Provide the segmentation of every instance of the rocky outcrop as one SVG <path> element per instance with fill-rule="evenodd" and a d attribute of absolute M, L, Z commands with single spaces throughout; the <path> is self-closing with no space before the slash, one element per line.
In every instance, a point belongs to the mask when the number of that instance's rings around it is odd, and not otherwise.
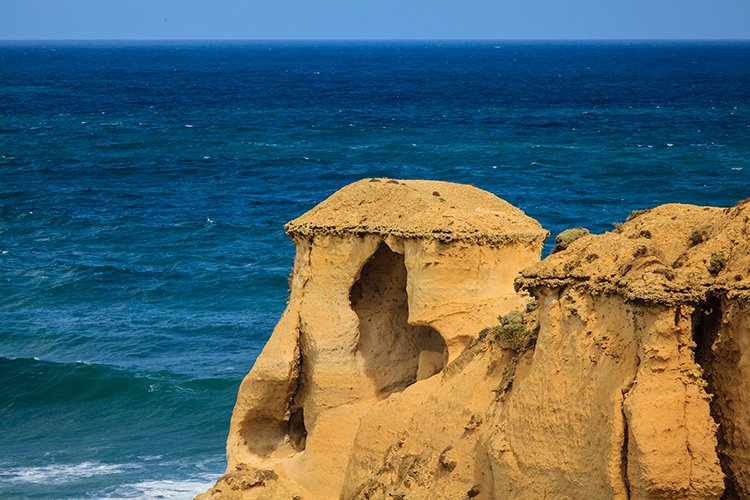
<path fill-rule="evenodd" d="M 355 494 L 364 475 L 358 464 L 367 464 L 387 451 L 396 430 L 383 425 L 386 419 L 400 419 L 413 409 L 417 397 L 430 399 L 429 389 L 442 381 L 437 375 L 456 359 L 483 327 L 494 322 L 497 315 L 522 306 L 524 299 L 512 289 L 517 272 L 538 260 L 546 233 L 538 223 L 504 201 L 478 188 L 440 182 L 369 179 L 347 186 L 286 227 L 297 248 L 288 306 L 261 355 L 241 386 L 230 425 L 227 474 L 208 495 L 229 498 L 234 496 L 336 498 L 345 490 Z M 431 421 L 442 420 L 439 414 L 450 399 L 465 421 L 486 407 L 489 391 L 484 391 L 478 403 L 457 394 L 435 403 L 430 412 Z M 468 392 L 476 387 L 475 377 L 457 374 Z M 364 441 L 371 454 L 360 453 L 350 461 L 356 442 Z M 410 446 L 406 440 L 390 452 L 406 453 Z M 445 428 L 448 420 L 436 423 Z"/>
<path fill-rule="evenodd" d="M 592 449 L 589 443 L 560 445 L 565 455 L 587 448 L 608 454 L 596 457 L 599 471 L 583 481 L 566 471 L 562 476 L 570 485 L 599 483 L 614 496 L 626 494 L 639 498 L 687 498 L 750 497 L 748 442 L 750 419 L 746 404 L 750 389 L 747 312 L 750 264 L 750 204 L 743 202 L 729 209 L 670 204 L 635 214 L 614 232 L 581 237 L 563 251 L 523 271 L 516 286 L 533 294 L 539 303 L 540 330 L 531 367 L 554 368 L 554 374 L 538 374 L 517 379 L 513 394 L 491 437 L 501 440 L 527 432 L 548 444 L 559 438 L 560 429 L 550 428 L 552 421 L 571 429 L 587 427 L 600 431 L 610 428 L 601 438 L 574 431 L 570 434 L 598 444 Z M 537 463 L 539 458 L 526 443 L 496 461 L 496 479 L 530 477 L 534 483 L 523 491 L 538 491 L 542 475 L 517 468 L 517 464 Z M 533 383 L 538 377 L 537 388 L 554 386 L 559 397 L 537 400 Z M 519 419 L 519 415 L 532 406 L 545 418 Z M 559 485 L 561 477 L 553 477 L 549 483 Z M 579 467 L 591 458 L 574 460 Z"/>
<path fill-rule="evenodd" d="M 750 498 L 750 343 L 748 307 L 750 264 L 748 229 L 750 203 L 727 209 L 668 204 L 633 216 L 617 230 L 598 236 L 580 230 L 543 261 L 538 261 L 546 231 L 516 208 L 477 188 L 437 182 L 370 179 L 346 187 L 286 227 L 297 247 L 288 307 L 239 392 L 228 439 L 226 474 L 204 498 L 718 498 Z"/>

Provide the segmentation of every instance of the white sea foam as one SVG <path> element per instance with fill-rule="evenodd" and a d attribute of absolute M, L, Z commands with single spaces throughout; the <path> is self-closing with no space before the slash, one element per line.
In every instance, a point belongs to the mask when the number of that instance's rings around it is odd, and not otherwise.
<path fill-rule="evenodd" d="M 108 500 L 118 500 L 130 498 L 152 498 L 172 500 L 171 499 L 179 500 L 192 498 L 196 495 L 204 492 L 212 486 L 217 477 L 202 476 L 202 477 L 180 480 L 157 480 L 143 481 L 135 483 L 122 485 L 111 493 L 97 497 Z"/>
<path fill-rule="evenodd" d="M 77 464 L 52 464 L 35 467 L 22 467 L 0 468 L 0 482 L 19 483 L 34 483 L 61 484 L 91 477 L 118 474 L 135 467 L 134 465 L 110 464 L 104 464 L 97 462 L 84 462 Z"/>

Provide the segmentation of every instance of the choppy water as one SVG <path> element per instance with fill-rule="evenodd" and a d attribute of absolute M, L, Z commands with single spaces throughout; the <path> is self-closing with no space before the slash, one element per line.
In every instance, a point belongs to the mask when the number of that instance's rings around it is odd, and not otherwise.
<path fill-rule="evenodd" d="M 66 498 L 187 497 L 205 487 L 222 472 L 224 440 L 237 387 L 262 347 L 283 308 L 293 250 L 281 226 L 345 184 L 363 177 L 427 178 L 476 184 L 520 207 L 554 233 L 577 224 L 602 233 L 633 210 L 667 202 L 730 205 L 750 194 L 750 43 L 258 43 L 228 44 L 165 43 L 159 44 L 4 44 L 0 53 L 0 497 Z"/>

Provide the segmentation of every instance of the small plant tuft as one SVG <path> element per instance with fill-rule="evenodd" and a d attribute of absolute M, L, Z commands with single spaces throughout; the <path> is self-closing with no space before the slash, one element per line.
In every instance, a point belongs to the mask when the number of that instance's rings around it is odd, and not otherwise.
<path fill-rule="evenodd" d="M 711 255 L 708 266 L 708 271 L 712 274 L 717 274 L 725 267 L 726 261 L 726 257 L 722 252 L 718 252 Z"/>
<path fill-rule="evenodd" d="M 509 349 L 516 353 L 520 353 L 528 348 L 533 337 L 524 324 L 523 314 L 517 311 L 513 311 L 503 316 L 499 317 L 500 324 L 492 328 L 492 332 L 499 343 L 503 348 Z"/>
<path fill-rule="evenodd" d="M 647 247 L 642 245 L 643 246 L 639 246 L 634 252 L 633 255 L 635 258 L 639 258 L 647 256 L 652 254 L 651 250 Z"/>
<path fill-rule="evenodd" d="M 539 306 L 539 302 L 535 299 L 533 299 L 527 303 L 525 307 L 525 311 L 526 313 L 530 313 L 537 309 Z"/>
<path fill-rule="evenodd" d="M 589 235 L 590 233 L 589 229 L 577 227 L 566 230 L 557 235 L 554 248 L 552 254 L 567 249 L 570 244 L 584 236 Z"/>
<path fill-rule="evenodd" d="M 708 240 L 710 236 L 711 225 L 704 225 L 692 231 L 691 235 L 689 237 L 689 246 L 692 247 L 702 243 Z"/>
<path fill-rule="evenodd" d="M 640 210 L 635 210 L 631 211 L 631 212 L 626 219 L 626 223 L 650 211 L 650 209 L 638 209 Z"/>
<path fill-rule="evenodd" d="M 598 259 L 599 259 L 599 255 L 595 253 L 592 253 L 587 256 L 585 260 L 586 260 L 587 263 L 590 263 Z"/>

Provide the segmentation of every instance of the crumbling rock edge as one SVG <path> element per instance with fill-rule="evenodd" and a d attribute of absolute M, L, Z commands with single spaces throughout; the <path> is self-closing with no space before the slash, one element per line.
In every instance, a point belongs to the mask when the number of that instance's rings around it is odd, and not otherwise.
<path fill-rule="evenodd" d="M 238 394 L 227 446 L 228 470 L 204 498 L 750 498 L 750 291 L 749 204 L 742 202 L 728 209 L 671 204 L 640 212 L 609 234 L 580 236 L 540 262 L 541 244 L 548 233 L 518 209 L 474 187 L 428 181 L 365 180 L 344 188 L 286 227 L 297 247 L 288 307 Z"/>

